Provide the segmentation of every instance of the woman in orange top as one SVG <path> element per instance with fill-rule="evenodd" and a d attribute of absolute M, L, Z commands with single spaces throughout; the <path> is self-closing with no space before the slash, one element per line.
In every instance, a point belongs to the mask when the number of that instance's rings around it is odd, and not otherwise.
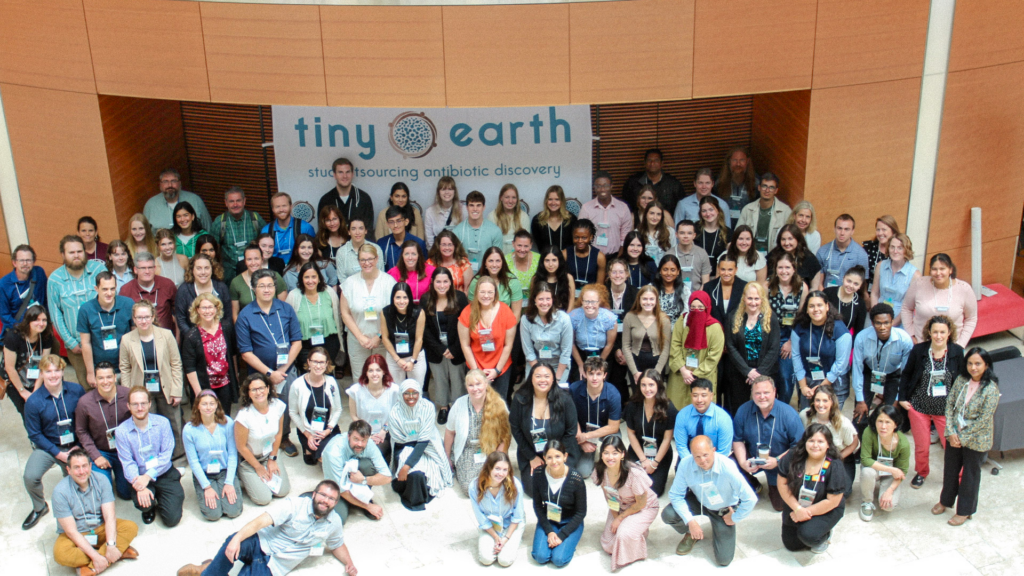
<path fill-rule="evenodd" d="M 446 229 L 437 234 L 433 244 L 429 251 L 426 264 L 430 266 L 447 268 L 451 273 L 454 283 L 452 288 L 465 293 L 473 278 L 473 272 L 469 258 L 460 241 L 452 231 Z"/>
<path fill-rule="evenodd" d="M 510 307 L 497 299 L 497 284 L 490 276 L 481 276 L 478 282 L 475 298 L 461 313 L 458 326 L 460 341 L 469 370 L 481 369 L 501 398 L 506 398 L 511 374 L 511 355 L 517 327 L 516 318 Z"/>

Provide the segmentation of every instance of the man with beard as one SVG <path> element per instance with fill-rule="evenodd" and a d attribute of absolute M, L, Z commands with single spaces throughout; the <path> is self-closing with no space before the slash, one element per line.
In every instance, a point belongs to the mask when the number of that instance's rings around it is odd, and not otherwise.
<path fill-rule="evenodd" d="M 201 566 L 189 563 L 178 570 L 177 576 L 227 576 L 236 560 L 246 565 L 241 571 L 256 576 L 285 576 L 309 556 L 321 556 L 326 549 L 345 565 L 345 572 L 350 576 L 356 576 L 357 572 L 344 541 L 342 523 L 337 514 L 331 514 L 340 497 L 340 488 L 333 480 L 322 480 L 310 495 L 287 498 L 246 525 L 226 540 L 214 558 L 203 562 Z"/>
<path fill-rule="evenodd" d="M 740 146 L 732 148 L 725 158 L 717 182 L 716 197 L 727 200 L 730 219 L 726 221 L 738 222 L 742 209 L 748 203 L 755 200 L 759 184 L 750 155 L 745 147 Z"/>
<path fill-rule="evenodd" d="M 103 262 L 96 260 L 86 260 L 84 241 L 78 235 L 68 235 L 61 239 L 59 248 L 65 264 L 50 274 L 47 284 L 47 300 L 50 319 L 64 343 L 68 359 L 75 371 L 79 384 L 88 389 L 87 371 L 78 330 L 79 311 L 82 305 L 96 296 L 95 287 L 97 274 L 106 271 Z"/>
<path fill-rule="evenodd" d="M 15 326 L 20 323 L 24 316 L 25 311 L 35 302 L 46 308 L 46 296 L 47 280 L 45 272 L 42 267 L 35 265 L 36 259 L 36 254 L 33 248 L 25 243 L 16 247 L 12 255 L 13 270 L 7 275 L 0 279 L 0 320 L 2 320 L 4 330 Z"/>
<path fill-rule="evenodd" d="M 195 210 L 203 230 L 212 230 L 212 219 L 203 201 L 198 195 L 181 189 L 180 173 L 173 169 L 168 169 L 159 174 L 159 183 L 160 193 L 150 198 L 145 204 L 143 213 L 149 221 L 154 231 L 161 229 L 172 229 L 174 207 L 180 202 L 188 202 Z"/>

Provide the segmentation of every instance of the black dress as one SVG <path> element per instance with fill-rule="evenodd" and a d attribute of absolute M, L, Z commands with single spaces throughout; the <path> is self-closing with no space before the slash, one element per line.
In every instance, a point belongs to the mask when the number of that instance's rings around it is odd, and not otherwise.
<path fill-rule="evenodd" d="M 665 432 L 673 430 L 678 412 L 671 402 L 667 403 L 667 417 L 662 420 L 647 421 L 642 402 L 630 402 L 625 408 L 623 418 L 629 430 L 633 431 L 641 445 L 644 446 L 644 437 L 655 438 L 655 452 L 660 449 L 664 441 Z M 653 483 L 652 490 L 660 497 L 663 493 L 666 486 L 669 471 L 672 467 L 675 451 L 671 441 L 668 450 L 651 477 Z M 630 461 L 639 462 L 641 458 L 634 452 L 631 442 L 627 448 L 627 457 Z"/>
<path fill-rule="evenodd" d="M 539 222 L 540 214 L 538 214 L 532 219 L 531 226 L 531 233 L 533 237 L 534 245 L 538 252 L 543 253 L 549 246 L 554 246 L 561 250 L 573 250 L 572 232 L 576 222 L 576 217 L 570 214 L 568 220 L 563 220 L 558 229 L 551 229 L 547 222 Z"/>

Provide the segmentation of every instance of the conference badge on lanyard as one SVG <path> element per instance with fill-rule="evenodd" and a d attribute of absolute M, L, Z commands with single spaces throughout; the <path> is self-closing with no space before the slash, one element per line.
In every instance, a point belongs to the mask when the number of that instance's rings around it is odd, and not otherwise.
<path fill-rule="evenodd" d="M 646 436 L 641 437 L 643 444 L 643 450 L 644 456 L 648 458 L 652 458 L 656 456 L 658 450 L 655 438 Z"/>
<path fill-rule="evenodd" d="M 536 453 L 542 453 L 547 442 L 545 430 L 544 428 L 535 428 L 530 431 Z"/>
<path fill-rule="evenodd" d="M 604 489 L 607 502 L 610 510 L 614 512 L 620 512 L 621 504 L 618 490 L 610 486 L 605 486 Z"/>
<path fill-rule="evenodd" d="M 311 340 L 311 345 L 315 346 L 319 346 L 324 344 L 325 339 L 323 326 L 319 325 L 310 326 Z"/>
<path fill-rule="evenodd" d="M 71 429 L 72 419 L 69 418 L 57 421 L 58 431 L 60 432 L 59 437 L 61 446 L 68 446 L 74 442 L 74 434 Z"/>
<path fill-rule="evenodd" d="M 364 306 L 364 319 L 367 321 L 378 321 L 378 313 L 375 307 L 375 298 L 372 296 L 366 296 L 363 298 Z"/>
<path fill-rule="evenodd" d="M 724 501 L 717 488 L 714 482 L 709 481 L 700 484 L 705 499 L 709 506 L 720 506 Z"/>
<path fill-rule="evenodd" d="M 400 355 L 410 354 L 411 350 L 409 336 L 408 332 L 394 332 L 396 353 Z"/>
<path fill-rule="evenodd" d="M 41 356 L 32 354 L 29 359 L 29 360 L 26 372 L 26 378 L 31 381 L 39 378 L 40 374 L 39 365 L 41 360 Z"/>
<path fill-rule="evenodd" d="M 221 459 L 223 455 L 223 451 L 217 450 L 211 450 L 210 455 L 211 459 L 206 468 L 206 473 L 209 475 L 215 475 L 220 473 L 222 469 Z"/>
<path fill-rule="evenodd" d="M 101 334 L 103 350 L 107 351 L 116 350 L 118 345 L 116 337 L 116 326 L 112 325 L 113 326 L 101 326 Z"/>
<path fill-rule="evenodd" d="M 546 504 L 546 515 L 548 520 L 554 522 L 561 522 L 561 517 L 562 507 L 556 503 L 548 501 Z"/>
<path fill-rule="evenodd" d="M 947 393 L 945 382 L 945 370 L 931 370 L 930 375 L 931 397 L 945 397 Z"/>
<path fill-rule="evenodd" d="M 314 407 L 313 412 L 313 418 L 310 424 L 311 430 L 318 433 L 325 430 L 326 422 L 329 411 L 326 407 Z"/>
<path fill-rule="evenodd" d="M 160 391 L 160 376 L 158 370 L 149 370 L 147 369 L 143 371 L 144 373 L 144 384 L 147 390 L 152 393 L 156 393 Z"/>
<path fill-rule="evenodd" d="M 795 316 L 797 311 L 797 305 L 787 304 L 782 306 L 782 320 L 781 324 L 784 326 L 793 326 L 795 320 Z"/>
<path fill-rule="evenodd" d="M 806 358 L 811 367 L 810 372 L 812 381 L 816 383 L 823 381 L 825 377 L 825 373 L 820 362 L 820 357 L 814 356 L 810 356 Z"/>
<path fill-rule="evenodd" d="M 109 445 L 110 451 L 116 451 L 116 428 L 111 428 L 106 430 L 106 439 Z"/>
<path fill-rule="evenodd" d="M 690 370 L 697 369 L 699 366 L 699 361 L 697 351 L 693 350 L 687 350 L 687 355 L 685 365 Z"/>
<path fill-rule="evenodd" d="M 277 368 L 282 368 L 288 365 L 289 350 L 289 346 L 285 345 L 277 344 L 277 351 L 276 360 Z"/>
<path fill-rule="evenodd" d="M 496 350 L 496 346 L 492 336 L 492 329 L 481 329 L 478 331 L 481 341 L 481 350 L 485 352 L 493 352 Z"/>
<path fill-rule="evenodd" d="M 873 369 L 870 386 L 870 391 L 875 394 L 884 394 L 884 385 L 886 377 L 886 373 Z"/>

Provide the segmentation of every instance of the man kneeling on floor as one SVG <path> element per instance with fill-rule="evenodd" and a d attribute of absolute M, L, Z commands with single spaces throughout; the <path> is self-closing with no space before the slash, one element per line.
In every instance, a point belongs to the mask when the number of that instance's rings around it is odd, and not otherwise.
<path fill-rule="evenodd" d="M 92 461 L 82 448 L 74 448 L 69 454 L 67 460 L 68 475 L 55 487 L 52 497 L 54 514 L 58 524 L 58 537 L 54 546 L 54 559 L 58 564 L 77 569 L 78 576 L 91 576 L 102 572 L 119 560 L 138 558 L 138 552 L 129 545 L 138 533 L 138 525 L 128 520 L 122 520 L 115 517 L 114 494 L 110 483 L 105 476 L 92 470 Z"/>
<path fill-rule="evenodd" d="M 177 576 L 228 576 L 236 560 L 248 567 L 242 571 L 250 576 L 285 576 L 309 556 L 321 556 L 326 549 L 345 565 L 345 572 L 350 576 L 356 576 L 357 572 L 344 541 L 341 518 L 331 513 L 341 497 L 340 487 L 333 481 L 325 479 L 317 485 L 311 496 L 290 497 L 273 506 L 271 510 L 260 515 L 226 540 L 215 557 L 198 565 L 190 564 L 178 569 Z"/>

